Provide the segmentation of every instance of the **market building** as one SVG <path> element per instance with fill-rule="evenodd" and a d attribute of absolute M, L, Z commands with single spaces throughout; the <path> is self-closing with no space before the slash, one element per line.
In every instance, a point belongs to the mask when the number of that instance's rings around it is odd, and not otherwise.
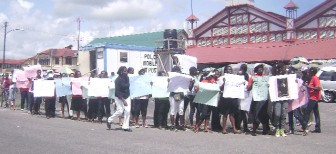
<path fill-rule="evenodd" d="M 238 3 L 227 3 L 227 6 L 222 10 L 193 30 L 188 39 L 194 41 L 188 45 L 187 54 L 198 58 L 198 63 L 203 64 L 222 64 L 244 62 L 259 62 L 288 61 L 293 58 L 299 56 L 305 57 L 308 59 L 331 59 L 336 58 L 335 44 L 336 42 L 335 36 L 336 26 L 336 0 L 327 0 L 297 18 L 297 10 L 300 8 L 291 0 L 284 8 L 285 15 L 276 14 L 272 12 L 268 12 L 256 7 L 253 0 L 245 0 Z"/>

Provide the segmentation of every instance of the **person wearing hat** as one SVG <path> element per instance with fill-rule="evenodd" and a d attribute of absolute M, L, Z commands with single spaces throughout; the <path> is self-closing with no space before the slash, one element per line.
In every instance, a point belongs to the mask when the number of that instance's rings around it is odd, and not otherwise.
<path fill-rule="evenodd" d="M 308 132 L 307 128 L 310 115 L 311 112 L 313 111 L 315 118 L 316 123 L 314 133 L 321 133 L 321 128 L 319 112 L 318 102 L 321 98 L 321 90 L 322 90 L 319 78 L 316 76 L 317 72 L 317 68 L 315 67 L 313 67 L 309 69 L 309 74 L 311 78 L 308 85 L 307 83 L 306 86 L 308 88 L 309 98 L 308 104 L 304 115 L 304 121 L 302 125 L 303 133 L 304 136 L 306 136 Z"/>
<path fill-rule="evenodd" d="M 205 120 L 204 127 L 204 132 L 210 132 L 209 127 L 208 129 L 211 113 L 212 109 L 211 106 L 203 104 L 198 104 L 197 112 L 198 111 L 200 111 L 199 115 L 199 119 L 200 120 L 196 121 L 195 128 L 194 126 L 193 130 L 196 134 L 199 130 L 201 125 Z M 200 82 L 207 83 L 217 84 L 216 81 L 215 76 L 214 78 L 215 73 L 213 72 L 211 72 Z M 199 89 L 199 87 L 197 84 L 195 88 L 196 94 Z"/>
<path fill-rule="evenodd" d="M 251 104 L 250 111 L 249 119 L 252 123 L 253 121 L 253 127 L 252 136 L 256 136 L 256 131 L 259 126 L 259 125 L 261 122 L 263 126 L 263 130 L 262 134 L 265 135 L 269 134 L 270 130 L 269 123 L 269 116 L 267 112 L 268 106 L 268 105 L 267 101 L 255 101 L 253 100 Z M 255 68 L 254 69 L 255 74 L 251 76 L 248 82 L 248 86 L 247 90 L 249 91 L 252 90 L 253 81 L 253 77 L 261 77 L 266 75 L 263 73 L 264 69 L 264 64 L 256 64 Z"/>

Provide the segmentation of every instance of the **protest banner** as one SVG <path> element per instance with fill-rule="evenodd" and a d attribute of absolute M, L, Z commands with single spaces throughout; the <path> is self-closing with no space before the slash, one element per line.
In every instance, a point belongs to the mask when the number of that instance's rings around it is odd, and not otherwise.
<path fill-rule="evenodd" d="M 56 96 L 59 97 L 70 95 L 72 94 L 71 88 L 69 83 L 68 85 L 68 81 L 70 81 L 70 78 L 64 79 L 66 78 L 61 78 L 63 79 L 57 79 L 55 80 L 56 92 Z"/>
<path fill-rule="evenodd" d="M 53 80 L 44 80 L 40 79 L 38 80 L 34 80 L 34 97 L 53 97 L 55 94 L 55 81 Z"/>
<path fill-rule="evenodd" d="M 33 65 L 35 66 L 23 67 L 25 74 L 27 78 L 35 78 L 37 75 L 37 70 L 42 70 L 41 65 Z"/>
<path fill-rule="evenodd" d="M 82 79 L 80 78 L 71 78 L 72 95 L 82 95 L 82 88 L 81 90 L 82 83 Z"/>
<path fill-rule="evenodd" d="M 17 78 L 18 74 L 23 73 L 25 72 L 23 71 L 18 69 L 14 69 L 13 71 L 12 78 L 12 82 L 16 82 L 17 80 Z M 26 80 L 27 80 L 27 79 L 26 78 Z"/>
<path fill-rule="evenodd" d="M 25 81 L 16 81 L 15 85 L 16 83 L 16 87 L 20 89 L 21 88 L 29 88 L 29 81 L 27 80 Z"/>
<path fill-rule="evenodd" d="M 88 96 L 91 97 L 108 97 L 109 95 L 109 86 L 112 81 L 111 79 L 107 78 L 90 78 L 90 81 L 88 87 Z"/>
<path fill-rule="evenodd" d="M 240 109 L 244 111 L 250 111 L 250 109 L 251 103 L 253 98 L 252 97 L 251 91 L 245 91 L 244 94 L 245 92 L 245 97 L 244 99 L 240 99 Z"/>
<path fill-rule="evenodd" d="M 284 75 L 274 76 L 270 77 L 269 82 L 269 92 L 270 98 L 272 102 L 286 100 L 290 100 L 297 99 L 298 97 L 298 92 L 296 80 L 296 76 L 295 74 L 292 74 L 288 75 Z"/>
<path fill-rule="evenodd" d="M 252 79 L 253 79 L 252 92 L 253 100 L 256 101 L 264 101 L 268 100 L 268 85 L 269 77 L 267 76 L 253 76 Z"/>
<path fill-rule="evenodd" d="M 28 80 L 26 76 L 24 71 L 20 71 L 16 72 L 16 80 L 19 81 L 28 81 Z"/>
<path fill-rule="evenodd" d="M 187 92 L 189 90 L 189 86 L 190 82 L 192 79 L 192 77 L 188 75 L 183 74 L 174 72 L 170 72 L 167 74 L 169 74 L 168 91 L 169 92 Z"/>
<path fill-rule="evenodd" d="M 217 107 L 218 103 L 218 99 L 219 93 L 220 90 L 218 85 L 217 84 L 209 83 L 202 83 L 202 82 L 197 85 L 199 88 L 194 99 L 195 104 L 196 103 L 208 105 Z"/>
<path fill-rule="evenodd" d="M 135 76 L 130 77 L 130 94 L 131 98 L 133 98 L 148 95 L 152 93 L 151 85 L 152 77 L 150 75 L 146 74 L 145 75 Z"/>
<path fill-rule="evenodd" d="M 223 93 L 223 97 L 226 98 L 235 98 L 244 99 L 245 95 L 244 90 L 245 92 L 245 81 L 244 76 L 238 75 L 229 74 L 225 74 L 224 76 L 225 80 L 224 90 Z"/>
<path fill-rule="evenodd" d="M 177 57 L 179 62 L 179 66 L 181 67 L 181 71 L 182 73 L 189 74 L 189 71 L 190 67 L 193 67 L 197 68 L 197 59 L 198 58 L 187 55 L 179 54 L 175 54 L 177 55 L 173 55 Z"/>
<path fill-rule="evenodd" d="M 153 77 L 152 82 L 153 82 L 152 89 L 152 97 L 155 98 L 168 98 L 170 93 L 169 93 L 167 89 L 168 85 L 168 77 Z"/>
<path fill-rule="evenodd" d="M 289 100 L 288 112 L 289 112 L 298 108 L 306 104 L 307 102 L 308 104 L 308 91 L 306 87 L 302 85 L 303 83 L 304 82 L 300 79 L 298 79 L 297 87 L 298 93 L 298 98 L 293 100 Z"/>

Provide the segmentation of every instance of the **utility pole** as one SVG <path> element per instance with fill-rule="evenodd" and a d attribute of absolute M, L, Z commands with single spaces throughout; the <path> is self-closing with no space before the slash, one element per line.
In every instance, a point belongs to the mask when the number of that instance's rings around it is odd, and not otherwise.
<path fill-rule="evenodd" d="M 77 21 L 78 26 L 78 30 L 77 43 L 77 49 L 79 52 L 80 46 L 80 35 L 81 23 L 81 19 L 79 16 L 76 21 Z"/>
<path fill-rule="evenodd" d="M 5 22 L 4 25 L 4 41 L 3 54 L 2 69 L 2 73 L 5 73 L 3 72 L 5 67 L 4 68 L 5 62 L 5 56 L 6 44 L 6 40 L 7 30 L 8 22 Z"/>

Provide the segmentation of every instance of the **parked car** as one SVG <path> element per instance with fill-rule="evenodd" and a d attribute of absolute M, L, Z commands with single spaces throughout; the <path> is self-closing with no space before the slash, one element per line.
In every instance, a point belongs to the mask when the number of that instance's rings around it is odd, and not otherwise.
<path fill-rule="evenodd" d="M 323 101 L 328 103 L 334 101 L 336 97 L 336 66 L 327 66 L 329 67 L 324 67 L 319 70 L 317 74 L 321 82 L 322 90 L 323 88 L 324 94 Z"/>

